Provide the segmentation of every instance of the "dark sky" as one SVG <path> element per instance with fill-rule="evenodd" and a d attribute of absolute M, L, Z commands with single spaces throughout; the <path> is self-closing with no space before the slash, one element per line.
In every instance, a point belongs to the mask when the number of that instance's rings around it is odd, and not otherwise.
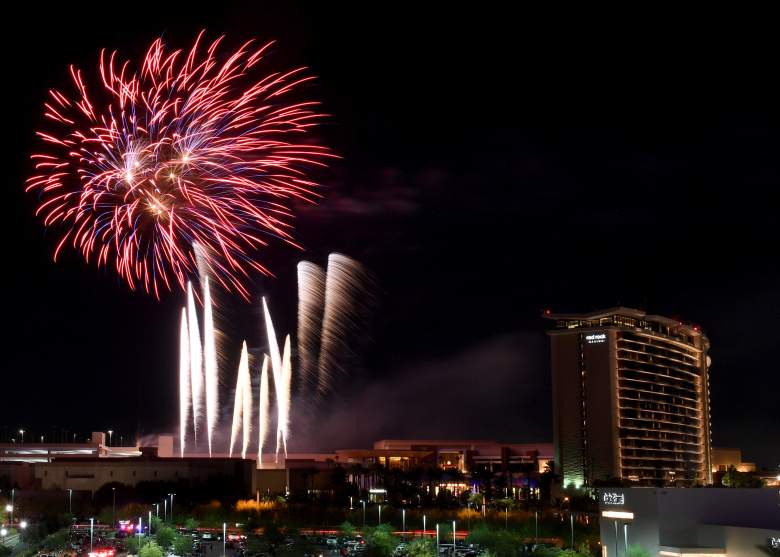
<path fill-rule="evenodd" d="M 42 10 L 30 5 L 3 34 L 5 204 L 0 423 L 9 431 L 24 427 L 50 435 L 53 427 L 84 432 L 112 427 L 127 436 L 172 428 L 176 418 L 176 338 L 180 293 L 159 301 L 129 291 L 112 273 L 86 266 L 72 253 L 55 265 L 50 258 L 57 241 L 33 216 L 34 200 L 22 192 L 46 88 L 66 83 L 68 63 L 92 69 L 103 46 L 136 57 L 159 33 L 176 46 L 187 46 L 202 27 L 238 42 L 250 37 L 279 40 L 273 60 L 281 66 L 307 64 L 319 78 L 311 90 L 332 117 L 317 133 L 344 158 L 321 176 L 327 197 L 322 207 L 301 212 L 298 231 L 308 257 L 322 262 L 329 251 L 343 251 L 363 261 L 377 275 L 379 304 L 360 365 L 320 411 L 324 419 L 312 446 L 356 445 L 391 436 L 488 437 L 516 441 L 551 440 L 549 371 L 541 310 L 582 311 L 622 304 L 700 324 L 712 342 L 713 444 L 743 447 L 745 459 L 780 466 L 780 377 L 777 354 L 780 282 L 777 188 L 780 177 L 776 34 L 766 14 L 596 13 L 508 12 L 498 5 L 474 2 L 467 12 L 446 3 L 439 9 L 395 2 L 354 9 L 323 3 L 256 2 L 201 9 L 188 3 L 159 3 Z M 304 255 L 288 248 L 274 248 L 266 259 L 279 278 L 259 281 L 255 291 L 269 294 L 284 330 L 295 326 L 294 265 Z M 260 339 L 257 306 L 229 304 L 228 329 L 256 344 Z M 235 370 L 226 368 L 224 382 L 233 382 Z"/>

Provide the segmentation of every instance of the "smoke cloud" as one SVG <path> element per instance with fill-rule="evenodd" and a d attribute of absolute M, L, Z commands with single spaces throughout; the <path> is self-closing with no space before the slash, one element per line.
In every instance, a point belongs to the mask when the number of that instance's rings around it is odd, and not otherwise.
<path fill-rule="evenodd" d="M 383 377 L 360 377 L 351 391 L 319 407 L 314 417 L 299 408 L 293 421 L 296 435 L 293 441 L 294 450 L 321 450 L 370 446 L 376 440 L 390 438 L 472 438 L 519 442 L 552 441 L 551 422 L 550 381 L 546 363 L 546 348 L 544 336 L 538 333 L 517 332 L 489 339 L 468 347 L 451 356 L 436 360 L 423 362 L 385 373 Z M 316 422 L 316 427 L 305 426 Z"/>

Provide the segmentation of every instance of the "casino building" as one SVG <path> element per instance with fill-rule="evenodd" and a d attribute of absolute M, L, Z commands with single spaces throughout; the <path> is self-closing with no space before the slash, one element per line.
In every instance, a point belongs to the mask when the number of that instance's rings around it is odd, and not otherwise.
<path fill-rule="evenodd" d="M 554 422 L 555 459 L 564 485 L 592 485 L 600 480 L 619 478 L 647 486 L 690 486 L 710 484 L 713 478 L 710 453 L 709 340 L 699 329 L 671 319 L 622 306 L 586 314 L 556 314 L 545 310 L 544 317 L 554 323 L 548 334 L 550 339 Z"/>

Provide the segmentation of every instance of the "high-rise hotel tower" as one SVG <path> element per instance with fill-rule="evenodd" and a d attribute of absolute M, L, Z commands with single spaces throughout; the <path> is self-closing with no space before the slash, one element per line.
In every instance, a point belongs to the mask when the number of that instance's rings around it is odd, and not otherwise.
<path fill-rule="evenodd" d="M 711 483 L 708 339 L 699 329 L 665 317 L 650 315 L 638 310 L 619 307 L 586 314 L 554 314 L 546 310 L 544 316 L 554 322 L 554 328 L 548 331 L 551 343 L 551 357 L 556 465 L 564 485 L 592 485 L 594 481 L 619 478 L 643 485 L 667 485 L 690 486 Z"/>

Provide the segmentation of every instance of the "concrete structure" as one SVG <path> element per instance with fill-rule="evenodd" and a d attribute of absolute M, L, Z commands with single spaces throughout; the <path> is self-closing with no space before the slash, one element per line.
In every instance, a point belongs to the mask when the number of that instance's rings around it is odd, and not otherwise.
<path fill-rule="evenodd" d="M 238 459 L 167 459 L 159 458 L 154 454 L 146 454 L 142 457 L 105 459 L 98 458 L 66 459 L 34 465 L 34 479 L 37 488 L 45 490 L 67 490 L 95 492 L 103 486 L 110 483 L 118 483 L 133 487 L 142 482 L 177 482 L 204 483 L 217 478 L 237 478 L 236 485 L 243 486 L 244 495 L 251 495 L 252 476 L 255 462 Z"/>
<path fill-rule="evenodd" d="M 756 467 L 755 463 L 747 462 L 743 462 L 741 450 L 737 448 L 728 448 L 712 447 L 711 456 L 712 473 L 723 472 L 727 471 L 729 467 L 733 467 L 740 472 L 756 472 Z"/>
<path fill-rule="evenodd" d="M 665 317 L 648 315 L 638 310 L 620 307 L 586 314 L 556 314 L 545 312 L 544 317 L 555 322 L 550 331 L 554 418 L 555 458 L 564 485 L 592 485 L 600 480 L 619 478 L 635 482 L 639 485 L 668 485 L 689 486 L 711 484 L 708 338 L 698 329 Z"/>
<path fill-rule="evenodd" d="M 648 550 L 653 557 L 765 557 L 774 542 L 780 547 L 780 493 L 773 489 L 690 489 L 668 488 L 604 488 L 598 490 L 602 552 L 602 557 L 626 557 L 627 546 L 639 545 Z"/>
<path fill-rule="evenodd" d="M 58 444 L 4 445 L 0 449 L 0 476 L 6 476 L 12 484 L 27 490 L 94 492 L 110 482 L 134 487 L 141 482 L 174 482 L 205 483 L 220 478 L 229 479 L 246 498 L 258 493 L 320 493 L 332 490 L 333 471 L 340 467 L 348 473 L 348 480 L 363 489 L 382 487 L 378 468 L 401 469 L 440 467 L 452 471 L 454 476 L 480 470 L 506 474 L 509 488 L 537 487 L 531 476 L 544 472 L 552 458 L 552 443 L 512 444 L 475 440 L 383 440 L 366 449 L 344 449 L 323 453 L 291 453 L 287 457 L 264 453 L 259 463 L 256 454 L 247 454 L 247 460 L 218 453 L 211 458 L 206 454 L 189 452 L 181 459 L 171 435 L 160 435 L 156 447 L 105 447 L 104 434 L 97 432 L 88 444 Z M 469 488 L 460 475 L 457 484 L 445 478 L 436 487 L 456 491 Z"/>
<path fill-rule="evenodd" d="M 532 443 L 520 444 L 502 443 L 490 440 L 382 440 L 374 442 L 374 451 L 408 451 L 427 452 L 430 456 L 427 462 L 445 469 L 456 469 L 466 474 L 480 467 L 496 472 L 510 471 L 514 467 L 531 466 L 538 472 L 543 472 L 553 459 L 553 445 L 549 443 Z M 395 460 L 391 457 L 385 464 L 394 468 Z"/>
<path fill-rule="evenodd" d="M 8 443 L 0 444 L 0 463 L 40 463 L 71 458 L 124 458 L 141 456 L 141 452 L 138 446 L 120 447 L 106 445 L 105 432 L 93 432 L 89 443 Z"/>

